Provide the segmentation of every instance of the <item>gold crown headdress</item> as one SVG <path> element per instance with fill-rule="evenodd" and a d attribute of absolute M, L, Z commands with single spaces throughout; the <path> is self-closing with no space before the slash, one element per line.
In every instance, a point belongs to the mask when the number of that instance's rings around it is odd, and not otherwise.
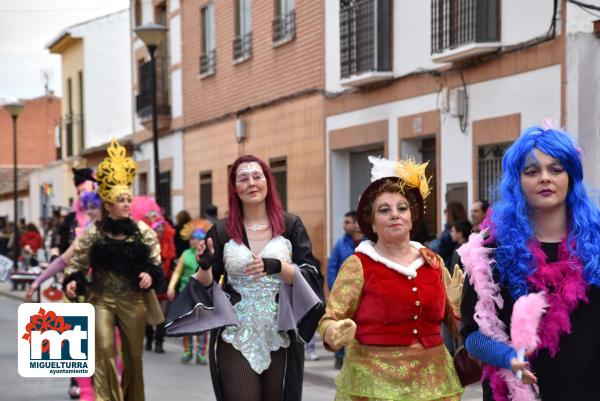
<path fill-rule="evenodd" d="M 426 199 L 429 195 L 431 191 L 429 183 L 430 179 L 427 179 L 425 172 L 428 162 L 418 164 L 413 157 L 403 160 L 394 161 L 378 157 L 369 156 L 369 160 L 373 166 L 371 172 L 372 176 L 371 180 L 372 182 L 385 177 L 398 177 L 400 181 L 400 185 L 411 189 L 414 188 L 418 190 L 422 198 Z"/>
<path fill-rule="evenodd" d="M 96 177 L 100 184 L 99 185 L 98 193 L 102 200 L 111 203 L 116 203 L 118 196 L 122 194 L 131 194 L 130 188 L 133 182 L 136 172 L 136 164 L 131 158 L 126 156 L 126 148 L 120 145 L 116 139 L 113 139 L 107 150 L 108 155 L 99 166 Z"/>

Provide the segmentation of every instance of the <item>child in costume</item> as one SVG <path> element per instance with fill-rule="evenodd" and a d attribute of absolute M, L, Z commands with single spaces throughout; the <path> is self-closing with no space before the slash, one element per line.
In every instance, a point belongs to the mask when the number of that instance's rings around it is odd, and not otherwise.
<path fill-rule="evenodd" d="M 527 128 L 505 154 L 502 161 L 503 175 L 499 186 L 500 200 L 495 205 L 486 231 L 471 236 L 469 242 L 458 249 L 467 274 L 462 303 L 462 332 L 467 350 L 485 363 L 483 382 L 484 400 L 507 401 L 540 400 L 547 401 L 571 400 L 584 401 L 598 400 L 600 392 L 600 382 L 597 376 L 600 365 L 600 212 L 588 195 L 584 186 L 581 151 L 568 134 L 550 126 Z M 528 362 L 518 357 L 516 340 L 523 334 L 515 331 L 515 322 L 537 318 L 526 315 L 535 312 L 534 308 L 518 308 L 517 304 L 528 294 L 541 294 L 547 304 L 546 312 L 535 324 L 520 330 L 537 329 Z M 522 380 L 518 379 L 514 372 L 520 373 Z"/>
<path fill-rule="evenodd" d="M 198 241 L 205 239 L 206 235 L 212 224 L 205 220 L 193 220 L 185 225 L 181 231 L 181 237 L 189 241 L 189 248 L 184 251 L 179 259 L 175 270 L 169 283 L 167 294 L 169 300 L 173 301 L 176 293 L 176 286 L 178 292 L 182 291 L 188 283 L 190 278 L 198 269 L 198 263 L 196 259 L 196 248 Z M 203 333 L 196 336 L 196 347 L 195 360 L 197 364 L 206 365 L 207 361 L 207 347 L 208 333 Z M 194 346 L 194 335 L 183 336 L 183 346 L 184 350 L 181 359 L 181 363 L 188 363 L 194 356 L 193 350 Z"/>

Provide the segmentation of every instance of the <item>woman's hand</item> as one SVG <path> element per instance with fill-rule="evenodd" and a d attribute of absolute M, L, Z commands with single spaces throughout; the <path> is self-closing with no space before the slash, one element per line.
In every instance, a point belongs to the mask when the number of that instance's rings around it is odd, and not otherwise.
<path fill-rule="evenodd" d="M 265 271 L 265 265 L 263 260 L 254 255 L 252 261 L 245 266 L 243 270 L 244 274 L 248 275 L 252 277 L 256 280 L 267 275 Z"/>
<path fill-rule="evenodd" d="M 145 272 L 141 272 L 138 277 L 140 278 L 139 285 L 140 289 L 147 289 L 151 287 L 152 283 L 152 278 L 149 273 Z"/>
<path fill-rule="evenodd" d="M 456 313 L 460 313 L 460 308 L 462 297 L 463 286 L 464 278 L 464 273 L 457 264 L 451 277 L 448 270 L 444 266 L 443 278 L 444 284 L 446 291 L 447 297 L 450 304 Z"/>
<path fill-rule="evenodd" d="M 172 302 L 174 299 L 176 294 L 175 293 L 175 289 L 171 288 L 170 287 L 167 291 L 167 296 L 168 300 Z"/>
<path fill-rule="evenodd" d="M 34 282 L 28 287 L 25 293 L 24 298 L 25 302 L 31 302 L 33 294 L 38 288 L 38 285 Z"/>
<path fill-rule="evenodd" d="M 529 370 L 529 363 L 525 361 L 521 362 L 516 358 L 511 358 L 511 369 L 515 372 L 522 371 L 522 377 L 521 381 L 525 384 L 532 384 L 537 383 L 537 379 L 535 375 Z"/>
<path fill-rule="evenodd" d="M 352 319 L 347 318 L 336 322 L 327 328 L 324 337 L 325 342 L 335 351 L 336 351 L 343 347 L 350 345 L 355 336 L 356 330 L 356 324 Z"/>
<path fill-rule="evenodd" d="M 68 297 L 72 299 L 76 298 L 77 294 L 76 295 L 77 286 L 77 282 L 75 281 L 70 281 L 66 286 L 66 293 Z"/>
<path fill-rule="evenodd" d="M 215 260 L 215 253 L 212 238 L 208 238 L 208 241 L 202 240 L 198 241 L 196 248 L 196 258 L 199 265 L 202 270 L 209 270 L 212 266 Z"/>

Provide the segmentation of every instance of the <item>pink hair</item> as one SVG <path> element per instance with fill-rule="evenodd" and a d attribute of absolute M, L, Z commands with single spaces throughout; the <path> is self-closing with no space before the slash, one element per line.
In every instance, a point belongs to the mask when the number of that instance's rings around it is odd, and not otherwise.
<path fill-rule="evenodd" d="M 283 234 L 285 230 L 283 214 L 284 212 L 276 187 L 275 182 L 270 169 L 264 161 L 252 155 L 242 155 L 236 160 L 229 171 L 228 188 L 228 194 L 229 214 L 227 218 L 226 225 L 227 234 L 236 242 L 241 244 L 243 241 L 243 212 L 242 203 L 237 194 L 235 186 L 237 168 L 243 163 L 248 163 L 255 162 L 260 165 L 266 179 L 267 185 L 267 194 L 265 199 L 267 212 L 272 232 L 272 237 Z"/>
<path fill-rule="evenodd" d="M 162 217 L 160 208 L 153 198 L 146 196 L 136 196 L 132 198 L 131 211 L 131 215 L 134 220 L 138 221 L 142 221 L 149 222 L 147 217 L 151 212 L 155 213 L 157 217 Z"/>

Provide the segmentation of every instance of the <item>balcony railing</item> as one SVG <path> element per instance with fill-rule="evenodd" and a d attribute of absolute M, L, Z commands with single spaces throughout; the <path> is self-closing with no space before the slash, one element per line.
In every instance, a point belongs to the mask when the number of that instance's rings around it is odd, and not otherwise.
<path fill-rule="evenodd" d="M 495 43 L 499 41 L 500 12 L 498 0 L 432 0 L 431 4 L 432 16 L 431 27 L 431 52 L 433 56 L 465 46 L 477 44 Z M 440 60 L 444 62 L 453 60 Z"/>
<path fill-rule="evenodd" d="M 208 74 L 214 72 L 216 63 L 216 50 L 212 50 L 204 53 L 200 56 L 200 74 Z"/>
<path fill-rule="evenodd" d="M 288 12 L 290 13 L 277 16 L 273 19 L 272 25 L 273 35 L 273 42 L 278 42 L 289 39 L 293 38 L 295 34 L 296 25 L 296 20 L 295 11 Z"/>
<path fill-rule="evenodd" d="M 233 58 L 237 61 L 245 59 L 251 57 L 252 51 L 252 34 L 250 31 L 249 33 L 236 37 L 233 42 Z"/>
<path fill-rule="evenodd" d="M 136 111 L 141 118 L 148 117 L 152 114 L 152 66 L 150 61 L 145 63 L 140 66 L 140 74 L 138 82 L 139 88 L 139 93 L 136 97 Z M 156 87 L 157 95 L 157 115 L 170 115 L 170 106 L 162 98 L 162 96 L 158 96 L 160 93 L 158 85 L 159 83 L 159 75 L 157 71 L 156 77 L 157 77 Z M 158 59 L 156 64 L 158 67 Z"/>
<path fill-rule="evenodd" d="M 345 79 L 367 73 L 374 73 L 373 76 L 378 76 L 378 73 L 386 73 L 385 78 L 391 76 L 392 68 L 392 0 L 347 0 L 341 2 L 340 15 L 340 46 L 341 78 Z"/>

